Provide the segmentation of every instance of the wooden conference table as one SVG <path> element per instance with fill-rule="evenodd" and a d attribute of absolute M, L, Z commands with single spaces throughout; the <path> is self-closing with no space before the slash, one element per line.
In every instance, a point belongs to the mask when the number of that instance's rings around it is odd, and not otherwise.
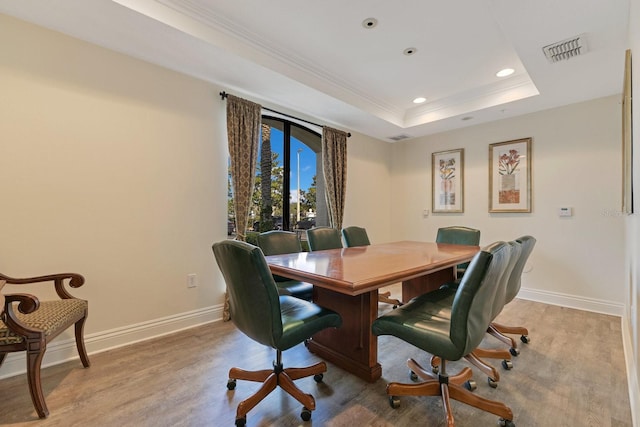
<path fill-rule="evenodd" d="M 342 327 L 335 329 L 327 329 L 315 335 L 308 343 L 309 350 L 340 367 L 372 383 L 381 376 L 382 371 L 377 359 L 377 337 L 371 333 L 372 322 L 378 317 L 378 288 L 402 281 L 402 300 L 406 302 L 416 296 L 437 288 L 443 283 L 453 280 L 456 265 L 470 260 L 479 250 L 479 246 L 471 246 L 411 241 L 402 241 L 390 243 L 319 251 L 267 256 L 266 259 L 272 273 L 314 284 L 313 298 L 315 303 L 338 312 L 343 318 Z"/>

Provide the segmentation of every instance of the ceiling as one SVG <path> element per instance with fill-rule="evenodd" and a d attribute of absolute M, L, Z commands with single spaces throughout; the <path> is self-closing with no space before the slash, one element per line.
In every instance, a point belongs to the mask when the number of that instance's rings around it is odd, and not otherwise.
<path fill-rule="evenodd" d="M 267 107 L 349 131 L 356 131 L 388 142 L 431 134 L 615 94 L 621 94 L 630 0 L 468 0 L 446 1 L 424 0 L 325 0 L 312 2 L 301 0 L 82 0 L 0 0 L 0 12 L 211 82 L 236 95 L 249 97 Z M 580 35 L 585 53 L 570 59 L 551 63 L 544 55 L 542 47 Z M 494 74 L 505 67 L 516 71 L 509 77 L 499 78 Z M 372 28 L 362 24 L 370 17 L 378 21 Z M 416 97 L 427 98 L 421 105 L 411 102 Z M 410 47 L 412 55 L 402 53 Z"/>

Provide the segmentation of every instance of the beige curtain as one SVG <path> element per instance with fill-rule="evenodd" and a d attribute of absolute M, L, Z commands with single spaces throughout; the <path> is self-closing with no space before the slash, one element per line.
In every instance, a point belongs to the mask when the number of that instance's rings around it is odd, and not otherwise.
<path fill-rule="evenodd" d="M 230 159 L 230 173 L 231 177 L 236 229 L 236 240 L 246 241 L 246 231 L 251 205 L 251 198 L 254 186 L 259 143 L 261 135 L 261 105 L 231 95 L 227 95 L 227 124 L 228 144 Z M 230 320 L 228 298 L 225 294 L 225 301 L 223 313 L 223 320 Z"/>
<path fill-rule="evenodd" d="M 325 190 L 326 199 L 329 215 L 330 226 L 338 229 L 342 228 L 344 209 L 346 190 L 347 164 L 347 133 L 342 131 L 323 126 L 322 149 L 322 164 L 325 182 Z"/>

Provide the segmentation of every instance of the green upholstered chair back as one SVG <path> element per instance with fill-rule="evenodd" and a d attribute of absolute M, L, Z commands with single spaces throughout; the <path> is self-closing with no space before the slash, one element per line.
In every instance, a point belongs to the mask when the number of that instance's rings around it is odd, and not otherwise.
<path fill-rule="evenodd" d="M 339 230 L 335 228 L 320 226 L 307 230 L 306 233 L 310 251 L 316 251 L 321 250 L 343 248 L 341 235 Z"/>
<path fill-rule="evenodd" d="M 296 233 L 287 231 L 275 230 L 264 232 L 258 235 L 258 245 L 266 256 L 273 255 L 277 255 L 291 253 L 297 253 L 302 251 L 301 243 Z"/>
<path fill-rule="evenodd" d="M 498 287 L 495 294 L 492 315 L 492 320 L 494 320 L 501 312 L 507 302 L 506 299 L 507 290 L 511 274 L 518 259 L 521 251 L 521 246 L 519 242 L 515 241 L 512 241 L 507 243 L 510 252 L 508 261 L 501 276 L 497 285 Z"/>
<path fill-rule="evenodd" d="M 227 240 L 213 244 L 213 251 L 218 265 L 226 282 L 229 299 L 230 317 L 234 324 L 246 335 L 259 343 L 275 348 L 283 333 L 283 328 L 278 290 L 261 249 L 245 242 L 230 240 Z"/>
<path fill-rule="evenodd" d="M 360 227 L 356 226 L 350 226 L 342 229 L 342 234 L 346 247 L 364 246 L 371 245 L 365 228 Z"/>
<path fill-rule="evenodd" d="M 480 242 L 480 230 L 462 226 L 451 226 L 449 227 L 442 227 L 437 230 L 436 243 L 443 243 L 478 246 Z M 458 277 L 465 271 L 469 264 L 470 263 L 462 263 L 457 266 L 459 272 Z"/>
<path fill-rule="evenodd" d="M 536 243 L 536 238 L 527 235 L 518 238 L 515 241 L 520 243 L 521 250 L 509 278 L 506 291 L 505 300 L 505 304 L 511 302 L 517 295 L 520 290 L 521 284 L 521 278 L 524 268 L 532 251 Z"/>
<path fill-rule="evenodd" d="M 470 263 L 469 267 L 457 289 L 451 309 L 451 320 L 449 333 L 451 341 L 459 351 L 458 358 L 470 353 L 480 344 L 492 319 L 493 308 L 495 295 L 499 291 L 500 279 L 509 262 L 513 246 L 503 242 L 496 242 L 477 253 Z"/>
<path fill-rule="evenodd" d="M 301 243 L 296 233 L 279 230 L 274 230 L 261 233 L 257 236 L 257 243 L 258 245 L 266 256 L 273 255 L 277 255 L 291 253 L 298 253 L 302 251 Z M 275 281 L 279 284 L 283 282 L 291 282 L 291 279 L 277 275 L 273 275 Z M 303 295 L 295 295 L 301 297 Z"/>
<path fill-rule="evenodd" d="M 461 226 L 453 226 L 440 228 L 437 230 L 436 243 L 445 243 L 467 245 L 479 245 L 480 239 L 480 230 Z"/>

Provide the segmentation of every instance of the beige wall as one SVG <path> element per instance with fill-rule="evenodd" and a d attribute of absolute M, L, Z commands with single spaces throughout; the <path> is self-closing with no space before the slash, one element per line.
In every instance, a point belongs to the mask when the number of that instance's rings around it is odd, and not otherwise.
<path fill-rule="evenodd" d="M 212 242 L 226 237 L 226 154 L 223 104 L 218 96 L 218 87 L 49 31 L 0 15 L 0 38 L 3 47 L 0 57 L 1 184 L 2 216 L 0 223 L 0 272 L 17 277 L 67 271 L 83 273 L 88 283 L 74 293 L 90 301 L 90 314 L 87 326 L 87 335 L 217 305 L 223 301 L 224 286 L 214 265 L 211 250 Z M 188 273 L 197 273 L 200 284 L 195 290 L 185 287 Z"/>
<path fill-rule="evenodd" d="M 391 207 L 389 203 L 389 195 L 392 191 L 391 182 L 390 160 L 393 146 L 386 142 L 375 140 L 359 134 L 353 134 L 348 140 L 348 154 L 347 191 L 343 226 L 355 225 L 365 227 L 371 242 L 387 242 L 392 240 L 394 223 L 391 217 Z"/>
<path fill-rule="evenodd" d="M 525 234 L 534 235 L 538 240 L 523 285 L 536 299 L 575 305 L 584 303 L 583 308 L 621 313 L 626 294 L 622 270 L 624 263 L 624 219 L 619 213 L 620 207 L 621 117 L 619 97 L 615 96 L 431 136 L 395 144 L 392 172 L 392 217 L 406 219 L 393 229 L 394 238 L 429 240 L 434 238 L 438 227 L 458 224 L 478 228 L 482 231 L 481 245 L 497 240 L 509 240 Z M 532 136 L 532 213 L 488 214 L 488 144 Z M 424 209 L 431 209 L 431 152 L 465 148 L 464 191 L 465 212 L 461 214 L 430 214 L 427 218 L 422 215 Z M 560 219 L 556 210 L 563 206 L 573 207 L 574 217 Z"/>

